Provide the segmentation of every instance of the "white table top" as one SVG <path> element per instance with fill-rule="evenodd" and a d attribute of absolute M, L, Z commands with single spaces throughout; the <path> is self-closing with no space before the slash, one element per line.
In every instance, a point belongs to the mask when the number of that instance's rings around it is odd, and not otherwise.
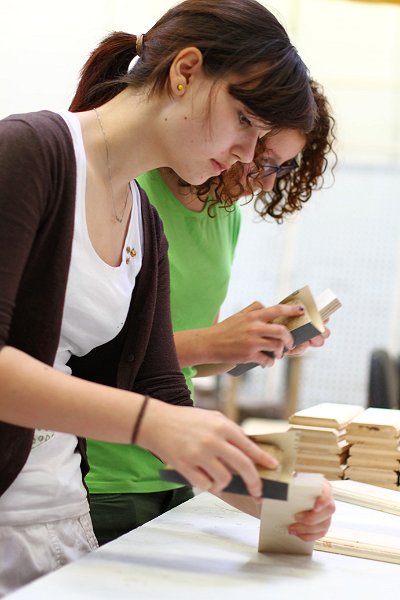
<path fill-rule="evenodd" d="M 387 592 L 397 597 L 400 578 L 399 565 L 314 551 L 313 556 L 263 555 L 257 552 L 259 521 L 232 508 L 208 493 L 203 493 L 181 506 L 75 562 L 23 588 L 8 597 L 13 600 L 42 600 L 47 597 L 56 600 L 97 600 L 118 598 L 118 600 L 202 600 L 206 599 L 231 600 L 298 600 L 314 598 L 325 600 L 352 599 L 377 600 Z M 340 520 L 340 508 L 334 517 Z M 340 503 L 342 511 L 346 510 L 344 503 Z M 379 517 L 382 513 L 371 511 Z"/>

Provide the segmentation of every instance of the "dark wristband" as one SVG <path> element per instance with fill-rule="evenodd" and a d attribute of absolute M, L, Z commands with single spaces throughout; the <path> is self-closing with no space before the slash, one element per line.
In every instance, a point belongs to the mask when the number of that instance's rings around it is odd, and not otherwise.
<path fill-rule="evenodd" d="M 136 445 L 136 441 L 139 433 L 140 428 L 145 412 L 149 399 L 150 401 L 150 396 L 146 395 L 145 395 L 136 420 L 133 430 L 131 438 L 131 443 Z"/>

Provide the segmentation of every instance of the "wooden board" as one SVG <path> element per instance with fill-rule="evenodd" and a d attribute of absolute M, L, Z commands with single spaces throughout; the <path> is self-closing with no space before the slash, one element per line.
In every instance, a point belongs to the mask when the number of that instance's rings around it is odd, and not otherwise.
<path fill-rule="evenodd" d="M 372 407 L 367 409 L 361 414 L 355 417 L 349 425 L 348 428 L 348 433 L 352 435 L 360 435 L 369 436 L 375 438 L 399 438 L 400 434 L 400 410 L 377 408 Z"/>
<path fill-rule="evenodd" d="M 375 469 L 387 470 L 400 471 L 400 464 L 398 460 L 391 458 L 374 457 L 373 454 L 371 457 L 361 456 L 357 456 L 351 455 L 347 460 L 347 465 L 354 467 L 365 467 Z"/>
<path fill-rule="evenodd" d="M 372 509 L 397 515 L 400 515 L 400 487 L 398 491 L 387 489 L 369 484 L 350 480 L 336 481 L 331 483 L 335 500 L 346 502 Z"/>
<path fill-rule="evenodd" d="M 316 550 L 392 563 L 400 564 L 400 519 L 393 515 L 383 513 L 370 509 L 341 502 L 337 502 L 337 511 L 333 518 L 333 523 L 327 535 L 313 545 Z"/>
<path fill-rule="evenodd" d="M 334 479 L 341 478 L 344 476 L 346 465 L 341 465 L 333 467 L 328 467 L 320 468 L 318 472 L 323 473 L 326 478 L 330 480 L 330 479 Z M 305 473 L 309 473 L 316 472 L 316 467 L 302 464 L 296 462 L 296 472 L 301 473 L 301 472 Z"/>
<path fill-rule="evenodd" d="M 363 406 L 354 405 L 331 403 L 322 403 L 297 412 L 289 418 L 289 424 L 296 424 L 331 428 L 339 430 L 343 429 L 358 415 L 364 411 Z"/>
<path fill-rule="evenodd" d="M 305 542 L 295 536 L 289 534 L 287 530 L 288 526 L 295 522 L 294 515 L 298 512 L 311 509 L 314 505 L 316 498 L 321 494 L 323 483 L 322 475 L 313 473 L 309 474 L 302 473 L 293 477 L 289 484 L 288 499 L 284 501 L 265 499 L 262 505 L 258 551 L 262 552 L 310 555 L 313 550 L 313 542 Z"/>
<path fill-rule="evenodd" d="M 289 428 L 294 430 L 299 433 L 300 440 L 306 439 L 308 438 L 313 439 L 317 438 L 326 441 L 328 438 L 335 442 L 345 438 L 347 430 L 343 429 L 339 430 L 334 428 L 312 426 L 292 424 Z"/>
<path fill-rule="evenodd" d="M 296 432 L 287 430 L 283 432 L 250 435 L 249 438 L 267 452 L 272 453 L 280 462 L 278 469 L 268 470 L 264 469 L 259 471 L 262 478 L 278 480 L 282 482 L 289 482 L 292 477 L 295 463 L 298 440 L 298 436 Z M 271 446 L 275 446 L 278 453 L 271 452 Z"/>
<path fill-rule="evenodd" d="M 399 442 L 398 438 L 392 438 L 374 437 L 370 435 L 359 435 L 347 434 L 346 439 L 347 442 L 353 445 L 362 446 L 366 446 L 372 449 L 375 448 L 385 450 L 396 450 L 399 446 Z"/>
<path fill-rule="evenodd" d="M 328 454 L 324 456 L 320 454 L 321 455 L 316 455 L 299 452 L 297 458 L 296 465 L 299 464 L 308 466 L 313 465 L 315 468 L 315 472 L 319 472 L 319 468 L 323 469 L 327 467 L 338 467 L 342 464 L 346 462 L 346 454 L 343 458 L 339 455 L 332 454 L 330 455 Z"/>
<path fill-rule="evenodd" d="M 347 450 L 349 449 L 349 444 L 347 444 L 345 440 L 343 440 L 335 444 L 311 443 L 300 441 L 299 446 L 299 452 L 304 453 L 310 453 L 315 454 L 321 456 L 328 454 L 333 454 L 335 455 L 345 453 L 347 454 Z"/>
<path fill-rule="evenodd" d="M 391 459 L 400 460 L 400 448 L 390 449 L 385 447 L 384 449 L 380 448 L 371 447 L 364 445 L 355 444 L 351 446 L 350 453 L 351 456 L 364 457 L 372 457 L 375 459 L 379 457 L 380 460 L 387 459 Z"/>
<path fill-rule="evenodd" d="M 364 467 L 349 466 L 346 470 L 346 478 L 357 481 L 361 481 L 377 485 L 386 484 L 396 485 L 398 482 L 398 475 L 396 471 L 388 469 L 380 469 Z"/>

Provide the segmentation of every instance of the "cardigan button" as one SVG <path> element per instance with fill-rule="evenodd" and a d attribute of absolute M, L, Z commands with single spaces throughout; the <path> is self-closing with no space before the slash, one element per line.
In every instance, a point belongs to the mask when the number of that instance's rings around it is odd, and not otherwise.
<path fill-rule="evenodd" d="M 126 356 L 126 361 L 129 362 L 133 362 L 135 358 L 135 355 L 132 353 L 131 353 Z"/>

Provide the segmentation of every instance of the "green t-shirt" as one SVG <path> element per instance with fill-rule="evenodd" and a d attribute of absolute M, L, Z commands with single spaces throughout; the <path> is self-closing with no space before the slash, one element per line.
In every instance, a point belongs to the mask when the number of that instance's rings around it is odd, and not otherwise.
<path fill-rule="evenodd" d="M 138 183 L 146 192 L 150 201 L 158 211 L 163 222 L 165 232 L 169 245 L 169 255 L 171 279 L 171 312 L 174 331 L 209 327 L 215 320 L 228 290 L 231 268 L 240 227 L 240 209 L 236 204 L 229 212 L 222 208 L 215 208 L 213 218 L 207 213 L 207 206 L 200 212 L 191 211 L 178 201 L 169 189 L 157 170 L 138 177 Z M 177 486 L 168 482 L 159 481 L 159 473 L 162 463 L 150 453 L 140 447 L 106 443 L 88 440 L 88 456 L 91 469 L 86 480 L 91 493 L 141 493 L 167 490 Z M 193 391 L 192 380 L 196 369 L 189 367 L 183 370 L 189 389 Z"/>

